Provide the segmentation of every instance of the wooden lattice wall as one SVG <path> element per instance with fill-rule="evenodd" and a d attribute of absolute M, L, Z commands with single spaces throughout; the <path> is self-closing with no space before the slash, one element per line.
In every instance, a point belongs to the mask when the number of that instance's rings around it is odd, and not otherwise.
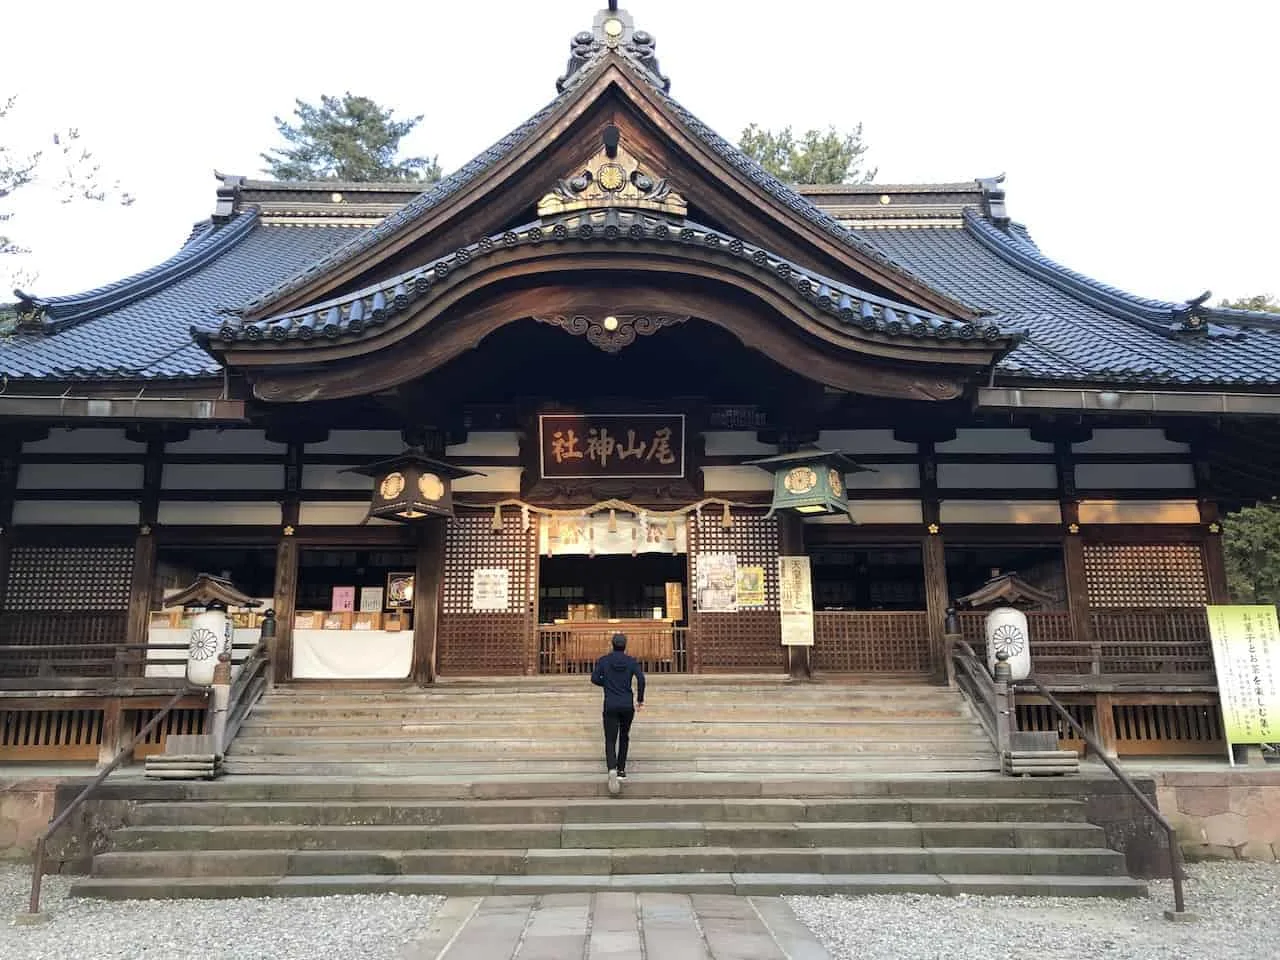
<path fill-rule="evenodd" d="M 520 675 L 535 669 L 537 546 L 537 519 L 532 517 L 527 530 L 519 513 L 504 511 L 502 530 L 492 529 L 492 514 L 461 513 L 449 522 L 446 530 L 440 612 L 438 626 L 438 669 L 442 676 L 479 675 Z M 506 567 L 510 578 L 510 606 L 507 612 L 478 612 L 472 610 L 472 583 L 475 569 Z"/>
<path fill-rule="evenodd" d="M 723 527 L 721 513 L 717 511 L 690 518 L 689 532 L 690 568 L 690 604 L 694 625 L 690 654 L 693 670 L 705 672 L 759 671 L 781 671 L 784 665 L 778 608 L 778 585 L 779 525 L 777 519 L 735 509 L 732 514 L 733 527 Z M 699 554 L 733 553 L 739 566 L 763 566 L 765 577 L 765 604 L 757 608 L 742 608 L 732 613 L 705 613 L 697 610 L 697 569 Z"/>
<path fill-rule="evenodd" d="M 116 645 L 125 643 L 134 552 L 133 545 L 17 545 L 11 550 L 3 610 L 0 614 L 0 645 Z M 0 664 L 0 675 L 14 676 L 35 673 L 40 662 L 56 667 L 58 660 L 82 660 L 86 653 L 68 650 L 65 655 L 59 651 L 41 651 L 37 658 L 9 658 Z M 76 672 L 92 674 L 105 671 L 78 667 Z M 95 655 L 109 659 L 109 654 L 99 650 Z"/>
<path fill-rule="evenodd" d="M 1087 544 L 1084 548 L 1084 562 L 1090 607 L 1183 607 L 1200 606 L 1209 603 L 1209 591 L 1201 548 L 1195 544 Z"/>

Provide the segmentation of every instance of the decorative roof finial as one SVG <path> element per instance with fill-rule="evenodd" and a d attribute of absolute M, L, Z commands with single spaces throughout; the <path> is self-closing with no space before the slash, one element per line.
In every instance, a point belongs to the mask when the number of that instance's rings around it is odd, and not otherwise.
<path fill-rule="evenodd" d="M 571 40 L 571 53 L 566 72 L 557 82 L 557 90 L 563 92 L 588 64 L 594 63 L 607 51 L 613 51 L 626 57 L 649 73 L 652 79 L 665 93 L 670 87 L 670 80 L 661 74 L 655 52 L 656 41 L 650 33 L 635 29 L 631 15 L 618 7 L 617 0 L 609 0 L 607 8 L 599 11 L 594 19 L 592 30 L 579 32 Z"/>

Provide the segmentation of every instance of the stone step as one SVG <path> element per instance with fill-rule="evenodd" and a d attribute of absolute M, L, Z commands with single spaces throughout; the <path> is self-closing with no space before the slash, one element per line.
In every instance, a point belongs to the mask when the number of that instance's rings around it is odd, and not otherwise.
<path fill-rule="evenodd" d="M 506 768 L 497 774 L 404 776 L 392 779 L 329 775 L 286 778 L 248 774 L 225 777 L 216 781 L 195 781 L 179 783 L 126 782 L 108 779 L 101 792 L 115 800 L 172 802 L 189 801 L 249 802 L 270 801 L 345 803 L 352 800 L 394 803 L 433 800 L 526 800 L 561 801 L 607 797 L 606 781 L 597 761 L 588 773 L 518 773 Z M 1073 800 L 1088 793 L 1095 781 L 1113 786 L 1111 775 L 1082 774 L 1073 778 L 1013 779 L 991 772 L 959 772 L 942 775 L 895 770 L 889 773 L 821 772 L 799 775 L 786 773 L 720 774 L 638 772 L 625 784 L 624 803 L 640 798 L 731 799 L 756 798 L 845 799 L 947 798 L 978 801 L 987 798 L 1058 799 Z"/>
<path fill-rule="evenodd" d="M 410 825 L 212 825 L 128 826 L 115 832 L 112 848 L 121 851 L 170 851 L 290 849 L 313 850 L 352 850 L 601 849 L 651 847 L 704 847 L 708 846 L 809 848 L 816 847 L 962 847 L 985 846 L 1003 849 L 1028 849 L 1045 842 L 1061 848 L 1082 849 L 1102 838 L 1090 824 L 911 822 L 744 823 L 724 822 L 651 822 L 643 823 L 592 823 L 458 824 L 428 828 Z"/>
<path fill-rule="evenodd" d="M 742 821 L 755 823 L 798 822 L 874 822 L 959 823 L 982 820 L 981 826 L 1011 823 L 1084 823 L 1084 806 L 1076 800 L 1027 798 L 845 798 L 841 799 L 739 798 L 637 798 L 628 796 L 623 807 L 615 798 L 468 800 L 430 800 L 216 801 L 175 801 L 137 803 L 130 812 L 129 826 L 211 826 L 288 825 L 439 826 L 473 824 L 536 823 L 610 823 L 624 816 L 628 822 L 680 821 Z"/>
<path fill-rule="evenodd" d="M 281 849 L 179 852 L 110 852 L 94 858 L 93 878 L 398 875 L 494 873 L 507 876 L 679 874 L 698 873 L 878 873 L 882 874 L 957 873 L 1056 876 L 1118 876 L 1123 874 L 1124 856 L 1106 849 L 930 848 L 883 847 L 747 848 L 711 846 L 694 848 L 542 849 L 424 851 L 345 850 L 341 851 Z"/>
<path fill-rule="evenodd" d="M 363 893 L 430 894 L 468 896 L 565 893 L 603 891 L 717 893 L 755 896 L 913 894 L 1013 896 L 1146 897 L 1147 884 L 1125 877 L 923 874 L 725 873 L 685 874 L 507 876 L 497 875 L 370 875 L 331 877 L 316 876 L 209 878 L 87 878 L 72 884 L 72 895 L 108 899 L 165 899 L 255 897 L 308 897 Z"/>
<path fill-rule="evenodd" d="M 381 762 L 355 758 L 302 758 L 284 755 L 242 756 L 232 752 L 224 761 L 223 769 L 227 774 L 300 777 L 456 777 L 544 775 L 553 774 L 600 775 L 603 783 L 602 759 L 548 758 L 533 760 L 394 759 Z M 684 759 L 647 759 L 642 750 L 637 750 L 628 765 L 641 768 L 642 776 L 703 773 L 748 775 L 783 774 L 794 776 L 841 773 L 852 775 L 999 771 L 999 762 L 993 750 L 960 754 L 904 756 L 896 753 L 866 754 L 855 757 L 814 757 L 811 753 L 795 757 L 763 756 L 700 757 Z"/>
<path fill-rule="evenodd" d="M 316 757 L 335 759 L 346 756 L 370 760 L 388 757 L 453 757 L 469 759 L 493 755 L 517 758 L 582 759 L 601 756 L 603 748 L 597 736 L 556 738 L 549 736 L 492 738 L 420 739 L 409 737 L 350 737 L 290 737 L 238 738 L 228 751 L 228 757 L 285 756 L 302 759 Z M 891 754 L 902 758 L 917 756 L 976 755 L 992 748 L 985 736 L 957 735 L 925 739 L 812 739 L 801 737 L 777 739 L 754 737 L 654 741 L 650 736 L 636 733 L 628 755 L 642 762 L 664 759 L 769 755 L 775 757 L 790 755 L 829 759 Z"/>
<path fill-rule="evenodd" d="M 922 739 L 944 739 L 958 735 L 969 736 L 982 731 L 977 723 L 967 718 L 922 721 L 849 719 L 705 720 L 681 721 L 644 714 L 633 729 L 653 740 L 694 740 L 758 736 L 770 739 L 822 740 L 867 739 L 899 739 L 905 736 Z M 303 721 L 256 717 L 242 725 L 238 739 L 317 737 L 332 738 L 371 737 L 417 737 L 445 739 L 507 737 L 519 727 L 508 719 L 496 720 L 376 719 Z M 597 739 L 601 736 L 601 719 L 597 717 L 568 719 L 558 718 L 539 721 L 537 728 L 540 737 L 559 738 L 571 737 Z"/>

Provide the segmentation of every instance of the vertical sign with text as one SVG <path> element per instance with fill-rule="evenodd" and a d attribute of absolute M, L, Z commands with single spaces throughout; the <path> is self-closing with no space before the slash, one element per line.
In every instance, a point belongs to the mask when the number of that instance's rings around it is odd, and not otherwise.
<path fill-rule="evenodd" d="M 782 556 L 778 558 L 779 570 L 779 604 L 781 623 L 781 641 L 784 646 L 814 646 L 813 602 L 810 563 L 809 556 Z"/>
<path fill-rule="evenodd" d="M 1280 741 L 1280 627 L 1274 606 L 1215 605 L 1206 607 L 1227 744 L 1257 744 Z"/>

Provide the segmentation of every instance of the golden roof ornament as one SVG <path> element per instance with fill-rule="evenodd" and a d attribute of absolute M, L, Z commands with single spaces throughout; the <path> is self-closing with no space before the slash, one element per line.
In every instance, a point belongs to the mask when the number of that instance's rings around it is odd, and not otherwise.
<path fill-rule="evenodd" d="M 537 206 L 539 217 L 549 217 L 576 210 L 615 207 L 656 211 L 683 217 L 687 212 L 687 203 L 684 197 L 673 189 L 665 178 L 656 177 L 641 168 L 640 161 L 623 146 L 619 129 L 612 124 L 605 128 L 602 147 L 580 171 L 557 181 L 551 191 L 542 197 Z"/>

